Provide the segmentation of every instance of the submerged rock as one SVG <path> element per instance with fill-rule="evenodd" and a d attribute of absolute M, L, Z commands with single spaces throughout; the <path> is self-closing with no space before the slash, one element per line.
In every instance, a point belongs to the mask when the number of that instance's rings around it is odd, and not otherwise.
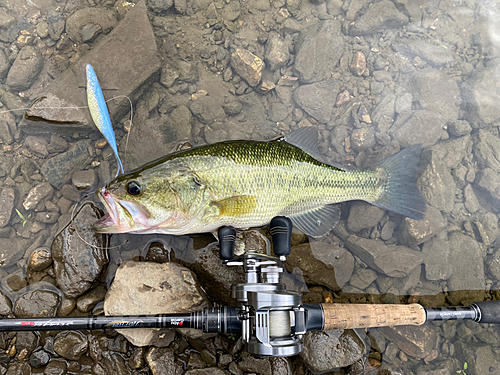
<path fill-rule="evenodd" d="M 408 18 L 403 14 L 399 12 L 393 2 L 386 0 L 382 0 L 382 1 L 375 3 L 371 6 L 368 9 L 364 14 L 357 18 L 355 22 L 349 30 L 349 35 L 366 35 L 380 32 L 386 29 L 399 28 L 408 23 Z"/>
<path fill-rule="evenodd" d="M 238 75 L 239 74 L 250 86 L 255 87 L 260 82 L 262 75 L 262 71 L 264 68 L 264 62 L 259 57 L 248 51 L 244 49 L 238 49 L 231 55 L 231 65 Z"/>
<path fill-rule="evenodd" d="M 90 288 L 100 275 L 104 265 L 108 262 L 106 250 L 106 235 L 96 234 L 92 228 L 93 223 L 101 217 L 101 212 L 91 203 L 86 203 L 78 212 L 73 219 L 54 239 L 51 246 L 52 257 L 54 262 L 55 277 L 60 288 L 67 297 L 78 297 Z"/>
<path fill-rule="evenodd" d="M 64 184 L 70 180 L 74 171 L 82 169 L 91 159 L 91 155 L 89 151 L 92 143 L 91 140 L 81 140 L 73 145 L 65 152 L 46 160 L 43 164 L 40 170 L 42 175 L 56 188 L 61 188 Z"/>
<path fill-rule="evenodd" d="M 188 269 L 176 263 L 161 263 L 139 262 L 128 260 L 119 267 L 105 299 L 104 308 L 106 315 L 149 315 L 182 312 L 198 311 L 208 306 L 208 301 L 205 295 L 198 286 L 196 276 Z M 175 336 L 175 332 L 170 329 L 145 329 L 121 330 L 116 330 L 124 335 L 133 345 L 140 346 L 154 345 L 163 347 L 168 346 Z M 124 300 L 128 301 L 125 305 Z"/>
<path fill-rule="evenodd" d="M 54 341 L 54 350 L 57 354 L 66 359 L 73 361 L 79 360 L 82 355 L 87 351 L 88 347 L 88 341 L 85 335 L 78 331 L 65 331 L 57 335 Z"/>
<path fill-rule="evenodd" d="M 14 305 L 14 313 L 16 317 L 55 317 L 60 300 L 59 296 L 54 292 L 46 290 L 32 290 L 21 295 L 16 301 Z"/>
<path fill-rule="evenodd" d="M 16 200 L 16 191 L 12 188 L 8 187 L 4 187 L 0 194 L 0 228 L 2 228 L 9 224 L 12 213 L 14 209 L 14 205 Z"/>
<path fill-rule="evenodd" d="M 438 328 L 432 325 L 427 325 L 420 327 L 405 326 L 387 327 L 383 327 L 379 328 L 385 337 L 396 344 L 399 348 L 401 350 L 410 356 L 418 358 L 424 358 L 429 355 L 432 350 L 435 349 L 435 346 L 439 337 L 438 332 Z"/>
<path fill-rule="evenodd" d="M 294 100 L 303 110 L 320 122 L 325 123 L 331 120 L 333 106 L 339 90 L 339 83 L 336 81 L 325 81 L 301 86 L 294 91 Z"/>
<path fill-rule="evenodd" d="M 33 83 L 43 66 L 43 58 L 39 50 L 32 46 L 27 46 L 22 49 L 11 67 L 7 76 L 6 84 L 13 90 L 19 91 L 28 89 Z"/>
<path fill-rule="evenodd" d="M 423 262 L 422 256 L 420 252 L 412 250 L 404 246 L 388 246 L 382 241 L 367 239 L 352 235 L 346 240 L 346 245 L 352 253 L 360 258 L 364 262 L 375 270 L 392 277 L 404 277 L 409 275 L 411 271 Z"/>
<path fill-rule="evenodd" d="M 328 80 L 332 78 L 332 73 L 335 69 L 343 52 L 344 44 L 344 39 L 339 21 L 334 20 L 328 20 L 320 24 L 316 24 L 305 30 L 300 33 L 297 45 L 297 53 L 294 68 L 302 83 L 310 83 Z M 333 100 L 328 104 L 334 103 L 337 94 L 337 90 L 333 95 Z"/>
<path fill-rule="evenodd" d="M 315 373 L 321 373 L 348 366 L 361 359 L 365 352 L 365 344 L 355 332 L 354 330 L 333 330 L 331 331 L 314 331 L 306 333 L 303 339 L 303 350 L 300 356 L 309 369 Z"/>

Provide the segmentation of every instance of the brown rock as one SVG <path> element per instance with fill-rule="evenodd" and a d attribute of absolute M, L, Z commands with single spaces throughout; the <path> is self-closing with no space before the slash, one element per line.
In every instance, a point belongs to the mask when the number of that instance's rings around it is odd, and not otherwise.
<path fill-rule="evenodd" d="M 354 53 L 352 62 L 351 63 L 350 67 L 350 71 L 354 74 L 358 76 L 362 75 L 366 69 L 366 58 L 362 52 L 358 51 Z"/>
<path fill-rule="evenodd" d="M 242 49 L 237 49 L 232 55 L 231 60 L 231 64 L 234 69 L 242 78 L 246 80 L 249 85 L 253 87 L 257 86 L 261 79 L 262 75 L 262 71 L 264 67 L 264 63 L 261 59 L 250 52 L 246 50 Z"/>

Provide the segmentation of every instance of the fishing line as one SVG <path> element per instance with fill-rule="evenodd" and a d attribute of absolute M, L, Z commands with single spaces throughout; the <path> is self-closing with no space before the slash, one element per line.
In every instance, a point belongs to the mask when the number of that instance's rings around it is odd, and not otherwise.
<path fill-rule="evenodd" d="M 114 246 L 110 246 L 102 247 L 94 245 L 88 242 L 81 236 L 77 227 L 75 225 L 75 231 L 79 239 L 87 245 L 93 248 L 106 250 L 106 249 L 110 250 L 111 249 L 118 248 L 123 246 L 129 242 L 129 240 L 124 240 L 126 241 L 122 243 Z M 72 223 L 76 216 L 75 212 L 80 206 L 80 208 L 84 206 L 85 204 L 90 203 L 94 204 L 94 202 L 90 200 L 85 201 L 84 199 L 83 201 L 79 202 L 74 205 L 69 223 Z M 87 198 L 90 194 L 84 194 L 83 199 Z"/>

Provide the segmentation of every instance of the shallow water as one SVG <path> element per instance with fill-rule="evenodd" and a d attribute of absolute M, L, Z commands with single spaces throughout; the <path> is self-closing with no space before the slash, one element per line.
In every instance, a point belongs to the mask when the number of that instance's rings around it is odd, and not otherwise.
<path fill-rule="evenodd" d="M 134 117 L 126 152 L 125 146 L 130 114 L 125 100 L 108 103 L 126 171 L 172 151 L 178 143 L 189 140 L 194 146 L 234 139 L 269 140 L 306 125 L 319 128 L 319 150 L 325 160 L 346 166 L 364 167 L 413 144 L 423 143 L 418 184 L 429 206 L 426 220 L 416 222 L 358 201 L 342 204 L 341 223 L 324 239 L 296 242 L 289 260 L 290 286 L 305 292 L 305 302 L 394 303 L 418 302 L 426 306 L 463 305 L 496 298 L 500 287 L 500 230 L 498 225 L 500 168 L 499 112 L 500 10 L 496 1 L 371 1 L 367 0 L 210 2 L 202 1 L 148 1 L 147 18 L 140 18 L 141 29 L 135 32 L 137 47 L 127 35 L 127 15 L 134 1 L 0 1 L 0 100 L 5 110 L 26 107 L 36 98 L 56 93 L 62 101 L 52 106 L 85 106 L 84 73 L 76 68 L 92 58 L 106 98 L 124 95 L 132 97 Z M 70 109 L 60 109 L 47 115 L 51 123 L 22 121 L 23 111 L 0 112 L 0 175 L 2 179 L 0 210 L 10 215 L 0 217 L 0 245 L 5 251 L 0 275 L 3 292 L 15 301 L 16 295 L 35 280 L 55 284 L 53 272 L 39 272 L 35 278 L 26 274 L 30 254 L 41 245 L 48 246 L 84 199 L 95 200 L 91 192 L 109 181 L 117 167 L 112 152 L 82 109 L 72 114 Z M 500 373 L 500 334 L 495 326 L 456 322 L 432 323 L 411 330 L 369 329 L 372 346 L 365 372 L 370 374 L 369 365 L 392 374 L 464 373 L 471 374 Z M 150 241 L 162 241 L 181 261 L 194 261 L 196 252 L 215 240 L 208 236 L 187 237 L 118 235 L 111 238 L 110 265 L 100 283 L 109 284 L 117 264 L 128 258 L 145 257 Z M 327 264 L 335 269 L 336 283 L 319 278 Z M 293 373 L 309 372 L 299 360 L 292 359 Z M 309 268 L 301 271 L 294 266 L 301 257 L 308 260 Z M 26 199 L 36 185 L 38 201 Z M 49 159 L 66 155 L 57 165 L 50 166 Z M 70 156 L 69 146 L 80 150 Z"/>

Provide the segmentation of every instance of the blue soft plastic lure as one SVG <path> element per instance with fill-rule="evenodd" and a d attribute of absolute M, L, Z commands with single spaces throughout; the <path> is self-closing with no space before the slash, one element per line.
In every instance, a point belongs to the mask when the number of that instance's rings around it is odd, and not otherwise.
<path fill-rule="evenodd" d="M 87 99 L 90 112 L 93 120 L 96 126 L 105 138 L 108 143 L 111 147 L 117 159 L 118 167 L 117 176 L 124 173 L 123 165 L 119 156 L 115 136 L 106 104 L 103 94 L 93 67 L 89 64 L 86 65 L 87 89 Z"/>

